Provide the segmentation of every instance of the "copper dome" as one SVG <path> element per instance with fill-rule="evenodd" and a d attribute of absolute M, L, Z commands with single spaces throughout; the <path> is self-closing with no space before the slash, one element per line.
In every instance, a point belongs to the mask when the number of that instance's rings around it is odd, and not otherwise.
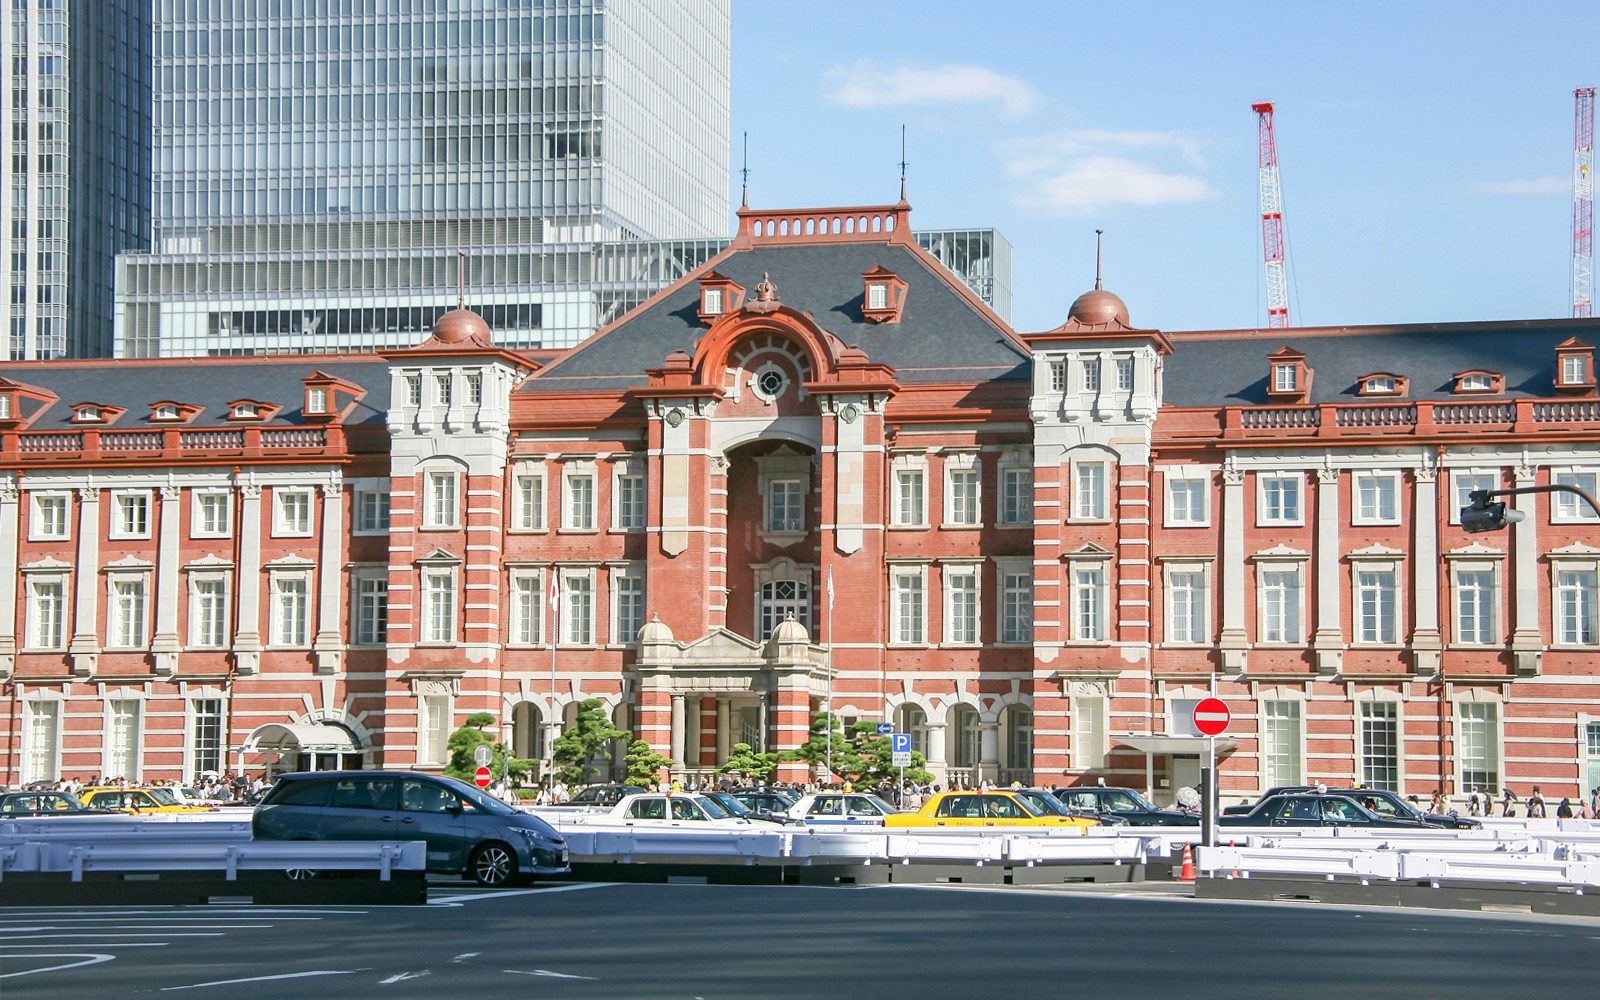
<path fill-rule="evenodd" d="M 1069 310 L 1069 319 L 1074 320 L 1083 325 L 1096 326 L 1116 323 L 1126 327 L 1130 326 L 1128 309 L 1122 299 L 1113 293 L 1098 288 L 1081 295 L 1073 302 Z"/>
<path fill-rule="evenodd" d="M 433 338 L 441 343 L 450 344 L 476 343 L 481 346 L 490 346 L 492 342 L 489 325 L 479 314 L 463 307 L 459 307 L 442 315 L 434 326 L 432 333 Z"/>

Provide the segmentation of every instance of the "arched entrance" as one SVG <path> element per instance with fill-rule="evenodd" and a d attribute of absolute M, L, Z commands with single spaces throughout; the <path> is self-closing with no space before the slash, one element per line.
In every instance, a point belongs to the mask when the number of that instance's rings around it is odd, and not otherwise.
<path fill-rule="evenodd" d="M 319 720 L 314 722 L 282 723 L 269 723 L 256 728 L 245 741 L 242 747 L 247 767 L 262 766 L 268 778 L 283 773 L 305 771 L 359 769 L 365 766 L 366 748 L 351 729 L 340 723 L 329 720 Z M 251 754 L 260 754 L 265 759 L 251 760 Z"/>

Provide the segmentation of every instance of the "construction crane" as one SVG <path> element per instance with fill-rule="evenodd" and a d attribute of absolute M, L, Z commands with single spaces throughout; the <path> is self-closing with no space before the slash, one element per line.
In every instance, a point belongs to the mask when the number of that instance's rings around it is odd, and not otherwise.
<path fill-rule="evenodd" d="M 1259 191 L 1269 328 L 1286 328 L 1290 326 L 1282 201 L 1273 120 L 1274 106 L 1270 101 L 1251 105 L 1258 116 Z"/>
<path fill-rule="evenodd" d="M 1593 316 L 1593 207 L 1594 185 L 1594 107 L 1596 87 L 1575 89 L 1575 138 L 1574 149 L 1572 248 L 1572 317 L 1585 318 Z"/>

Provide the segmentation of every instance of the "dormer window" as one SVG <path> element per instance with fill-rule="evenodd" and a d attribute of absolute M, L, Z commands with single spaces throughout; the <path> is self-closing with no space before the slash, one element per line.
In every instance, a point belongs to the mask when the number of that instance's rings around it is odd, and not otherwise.
<path fill-rule="evenodd" d="M 723 288 L 712 287 L 703 289 L 702 310 L 706 315 L 721 315 L 723 311 Z"/>
<path fill-rule="evenodd" d="M 321 371 L 314 371 L 303 379 L 304 391 L 302 412 L 305 417 L 320 422 L 331 422 L 338 419 L 341 407 L 348 401 L 361 398 L 365 391 L 359 386 Z M 257 416 L 262 419 L 271 418 L 277 408 L 269 407 L 265 413 L 258 408 Z M 244 400 L 236 402 L 248 403 L 252 401 Z"/>
<path fill-rule="evenodd" d="M 1587 379 L 1587 368 L 1586 359 L 1581 356 L 1569 355 L 1562 358 L 1562 368 L 1561 381 L 1563 385 L 1576 385 L 1585 383 Z"/>
<path fill-rule="evenodd" d="M 1405 377 L 1387 373 L 1375 373 L 1359 379 L 1359 395 L 1364 396 L 1404 396 L 1408 389 L 1408 381 Z"/>
<path fill-rule="evenodd" d="M 1298 366 L 1293 364 L 1275 364 L 1273 368 L 1273 392 L 1299 392 L 1298 375 Z"/>
<path fill-rule="evenodd" d="M 1455 374 L 1454 392 L 1462 394 L 1472 394 L 1476 393 L 1489 394 L 1503 392 L 1503 375 L 1485 371 L 1469 371 Z"/>
<path fill-rule="evenodd" d="M 709 271 L 699 279 L 700 287 L 700 300 L 698 312 L 700 321 L 709 325 L 725 314 L 738 310 L 742 304 L 744 293 L 743 287 L 716 271 Z"/>
<path fill-rule="evenodd" d="M 100 407 L 92 405 L 86 405 L 78 408 L 75 413 L 75 421 L 82 423 L 95 423 L 103 421 L 103 413 Z"/>
<path fill-rule="evenodd" d="M 158 421 L 172 421 L 180 419 L 180 414 L 175 404 L 160 404 L 155 407 L 152 414 L 152 419 Z"/>
<path fill-rule="evenodd" d="M 230 414 L 233 419 L 258 419 L 259 415 L 259 409 L 255 403 L 247 402 L 240 402 L 233 405 L 231 409 Z"/>
<path fill-rule="evenodd" d="M 0 393 L 0 420 L 11 420 L 15 411 L 14 394 L 10 393 Z"/>
<path fill-rule="evenodd" d="M 1309 401 L 1313 371 L 1306 363 L 1304 354 L 1287 346 L 1269 355 L 1269 372 L 1268 395 L 1274 403 L 1303 404 Z"/>
<path fill-rule="evenodd" d="M 880 266 L 863 273 L 864 288 L 862 303 L 863 318 L 874 323 L 899 323 L 907 291 L 907 283 L 889 270 Z"/>
<path fill-rule="evenodd" d="M 1594 365 L 1594 346 L 1574 338 L 1570 338 L 1556 346 L 1557 360 L 1557 370 L 1554 388 L 1556 392 L 1567 395 L 1592 393 L 1596 385 Z"/>
<path fill-rule="evenodd" d="M 309 414 L 325 414 L 328 410 L 328 391 L 325 387 L 316 386 L 307 388 L 306 411 Z"/>

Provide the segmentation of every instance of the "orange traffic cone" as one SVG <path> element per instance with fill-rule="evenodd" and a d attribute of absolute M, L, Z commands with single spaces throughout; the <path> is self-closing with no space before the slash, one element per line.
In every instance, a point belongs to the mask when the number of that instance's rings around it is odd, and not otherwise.
<path fill-rule="evenodd" d="M 1194 882 L 1196 877 L 1191 844 L 1186 843 L 1183 856 L 1181 869 L 1177 881 L 1184 882 Z"/>

